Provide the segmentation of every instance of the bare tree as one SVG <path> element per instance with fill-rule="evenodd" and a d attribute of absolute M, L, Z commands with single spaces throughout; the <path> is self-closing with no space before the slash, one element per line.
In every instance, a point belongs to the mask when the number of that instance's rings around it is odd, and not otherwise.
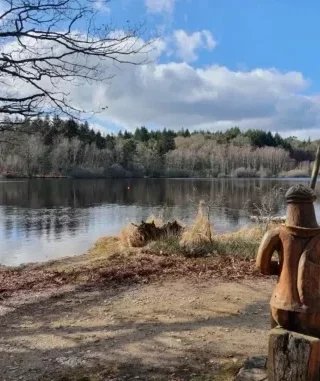
<path fill-rule="evenodd" d="M 73 102 L 70 95 L 70 82 L 74 85 L 88 81 L 97 81 L 110 78 L 110 72 L 106 73 L 106 60 L 112 64 L 140 64 L 146 59 L 146 44 L 139 37 L 140 28 L 128 28 L 120 31 L 110 26 L 95 26 L 96 12 L 94 0 L 0 0 L 0 121 L 2 130 L 7 128 L 7 121 L 20 117 L 33 117 L 48 112 L 62 113 L 74 117 L 80 116 L 82 112 L 99 110 L 84 110 Z"/>

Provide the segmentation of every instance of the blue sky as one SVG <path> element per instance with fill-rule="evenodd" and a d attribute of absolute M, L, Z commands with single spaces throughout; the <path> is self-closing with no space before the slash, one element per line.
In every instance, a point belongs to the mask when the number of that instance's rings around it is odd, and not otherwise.
<path fill-rule="evenodd" d="M 152 55 L 150 64 L 139 68 L 122 68 L 111 85 L 101 91 L 109 106 L 108 111 L 93 122 L 105 130 L 132 129 L 140 125 L 156 128 L 172 128 L 187 127 L 191 129 L 206 128 L 214 130 L 228 128 L 235 124 L 244 129 L 251 128 L 269 129 L 286 135 L 295 135 L 306 138 L 320 137 L 320 30 L 318 26 L 320 11 L 320 2 L 312 0 L 306 2 L 295 0 L 114 0 L 108 2 L 108 9 L 102 6 L 102 0 L 96 0 L 99 22 L 111 22 L 119 28 L 128 23 L 132 25 L 143 23 L 145 31 L 144 38 L 158 36 L 157 54 Z"/>
<path fill-rule="evenodd" d="M 283 71 L 297 70 L 302 72 L 320 87 L 319 73 L 320 67 L 320 27 L 319 29 L 320 2 L 312 0 L 306 2 L 299 0 L 187 0 L 166 1 L 173 4 L 172 12 L 149 12 L 145 0 L 113 0 L 108 4 L 111 10 L 110 17 L 119 26 L 124 25 L 125 20 L 130 20 L 132 24 L 144 22 L 151 35 L 159 29 L 165 28 L 162 36 L 178 29 L 183 29 L 190 33 L 200 30 L 209 30 L 218 42 L 217 48 L 210 52 L 202 51 L 199 56 L 198 65 L 205 65 L 215 63 L 228 66 L 233 69 L 252 69 L 258 67 L 275 67 Z"/>

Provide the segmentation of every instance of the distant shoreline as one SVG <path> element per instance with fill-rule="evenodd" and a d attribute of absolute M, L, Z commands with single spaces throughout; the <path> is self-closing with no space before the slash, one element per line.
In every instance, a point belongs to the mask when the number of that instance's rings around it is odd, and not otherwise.
<path fill-rule="evenodd" d="M 37 179 L 61 179 L 84 180 L 108 180 L 131 179 L 188 179 L 192 180 L 201 179 L 213 180 L 211 179 L 219 180 L 224 179 L 241 180 L 239 179 L 246 180 L 286 180 L 295 179 L 308 180 L 312 177 L 308 176 L 284 176 L 274 177 L 270 176 L 264 177 L 242 177 L 230 176 L 210 177 L 206 177 L 198 176 L 192 177 L 162 176 L 157 177 L 147 176 L 134 176 L 122 177 L 84 176 L 69 176 L 65 175 L 57 176 L 53 175 L 47 176 L 34 175 L 36 176 L 16 175 L 5 175 L 1 174 L 0 179 L 9 179 L 11 180 L 28 179 L 32 180 Z"/>

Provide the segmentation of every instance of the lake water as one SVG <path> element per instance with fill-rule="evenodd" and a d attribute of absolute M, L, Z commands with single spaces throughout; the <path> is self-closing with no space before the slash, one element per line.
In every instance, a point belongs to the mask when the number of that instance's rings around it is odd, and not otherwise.
<path fill-rule="evenodd" d="M 62 179 L 6 180 L 2 179 L 0 185 L 0 263 L 6 265 L 16 265 L 24 263 L 41 261 L 84 253 L 100 236 L 118 234 L 122 227 L 132 222 L 139 222 L 151 215 L 161 215 L 166 219 L 177 218 L 187 223 L 194 218 L 200 200 L 210 201 L 211 217 L 216 231 L 234 230 L 249 223 L 248 215 L 254 212 L 254 204 L 259 204 L 262 199 L 273 197 L 274 187 L 281 187 L 284 191 L 291 185 L 302 180 L 235 179 L 131 179 L 109 180 L 82 180 Z M 276 212 L 284 214 L 284 204 L 280 201 Z M 320 204 L 316 204 L 316 211 L 320 215 Z"/>

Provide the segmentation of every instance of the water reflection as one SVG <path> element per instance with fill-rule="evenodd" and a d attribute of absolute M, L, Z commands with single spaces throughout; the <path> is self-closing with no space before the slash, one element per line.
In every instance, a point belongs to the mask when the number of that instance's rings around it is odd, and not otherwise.
<path fill-rule="evenodd" d="M 192 219 L 196 211 L 199 200 L 203 199 L 210 202 L 215 229 L 219 231 L 234 229 L 248 223 L 247 214 L 243 209 L 245 205 L 253 210 L 255 204 L 259 204 L 264 196 L 272 191 L 275 186 L 286 189 L 295 181 L 229 179 L 209 180 L 195 179 L 191 180 L 173 179 L 133 179 L 111 180 L 80 180 L 63 179 L 53 180 L 0 181 L 0 240 L 1 244 L 0 263 L 11 265 L 27 262 L 40 261 L 85 252 L 100 235 L 117 234 L 122 226 L 132 221 L 138 221 L 146 218 L 152 213 L 163 214 L 165 218 L 178 218 L 187 222 Z M 280 202 L 278 209 L 281 213 L 284 205 Z"/>
<path fill-rule="evenodd" d="M 53 233 L 55 239 L 61 239 L 65 231 L 69 231 L 71 235 L 76 233 L 82 223 L 86 224 L 90 223 L 88 219 L 89 214 L 87 210 L 74 209 L 70 207 L 68 208 L 42 209 L 37 209 L 19 208 L 6 206 L 1 209 L 2 213 L 5 234 L 6 238 L 10 238 L 15 230 L 21 230 L 25 231 L 25 235 L 28 239 L 32 231 L 37 231 L 40 236 L 50 237 Z"/>

